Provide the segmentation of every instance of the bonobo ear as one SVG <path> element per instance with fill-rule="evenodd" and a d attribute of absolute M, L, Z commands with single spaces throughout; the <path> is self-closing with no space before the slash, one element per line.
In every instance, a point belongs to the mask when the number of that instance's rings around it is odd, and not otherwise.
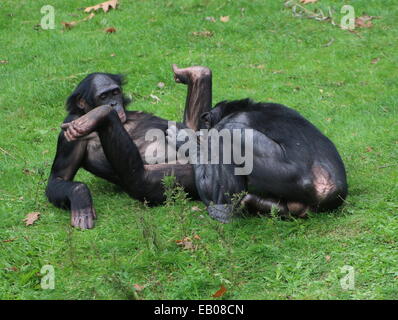
<path fill-rule="evenodd" d="M 89 111 L 89 106 L 86 101 L 85 99 L 81 98 L 79 98 L 77 102 L 77 106 L 81 109 L 87 112 Z"/>
<path fill-rule="evenodd" d="M 211 112 L 206 112 L 201 114 L 200 118 L 202 125 L 206 128 L 211 128 L 211 121 L 212 117 Z"/>

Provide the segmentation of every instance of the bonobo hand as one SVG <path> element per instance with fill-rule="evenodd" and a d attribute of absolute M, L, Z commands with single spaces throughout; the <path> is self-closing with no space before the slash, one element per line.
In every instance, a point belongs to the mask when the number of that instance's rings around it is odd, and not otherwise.
<path fill-rule="evenodd" d="M 73 141 L 88 135 L 95 130 L 99 123 L 112 111 L 112 107 L 108 105 L 104 105 L 95 108 L 82 116 L 68 123 L 61 124 L 61 128 L 66 132 L 64 134 L 66 139 L 69 141 Z"/>

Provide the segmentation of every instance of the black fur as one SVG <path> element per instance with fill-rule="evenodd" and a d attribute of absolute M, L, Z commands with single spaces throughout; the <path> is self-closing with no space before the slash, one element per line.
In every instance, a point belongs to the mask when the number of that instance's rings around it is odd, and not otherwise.
<path fill-rule="evenodd" d="M 223 205 L 230 203 L 230 196 L 238 191 L 246 191 L 245 182 L 255 181 L 253 185 L 257 195 L 271 195 L 277 205 L 279 201 L 290 202 L 299 202 L 315 211 L 332 210 L 342 204 L 347 195 L 347 186 L 345 169 L 341 158 L 333 143 L 325 136 L 311 123 L 296 111 L 283 105 L 272 103 L 258 103 L 248 99 L 232 101 L 224 101 L 218 104 L 209 112 L 201 115 L 208 127 L 218 130 L 245 129 L 254 129 L 256 137 L 253 148 L 255 157 L 254 161 L 257 165 L 252 173 L 247 176 L 237 176 L 233 174 L 234 164 L 195 164 L 195 170 L 197 187 L 203 201 L 207 204 Z M 317 193 L 315 184 L 322 184 L 325 180 L 335 187 L 321 197 Z M 315 177 L 315 171 L 323 173 L 324 177 Z M 219 151 L 223 150 L 220 142 Z"/>

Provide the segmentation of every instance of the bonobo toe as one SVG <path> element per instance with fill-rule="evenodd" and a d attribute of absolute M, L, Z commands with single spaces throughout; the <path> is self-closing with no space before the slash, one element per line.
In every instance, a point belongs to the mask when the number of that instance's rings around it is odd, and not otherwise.
<path fill-rule="evenodd" d="M 71 221 L 71 225 L 76 228 L 82 229 L 82 230 L 94 228 L 96 216 L 95 210 L 90 208 L 85 208 L 87 209 L 72 210 Z"/>
<path fill-rule="evenodd" d="M 173 64 L 172 67 L 175 81 L 178 83 L 188 84 L 189 81 L 193 81 L 208 77 L 211 77 L 211 71 L 208 67 L 202 66 L 194 66 L 186 68 L 178 68 L 176 64 Z"/>

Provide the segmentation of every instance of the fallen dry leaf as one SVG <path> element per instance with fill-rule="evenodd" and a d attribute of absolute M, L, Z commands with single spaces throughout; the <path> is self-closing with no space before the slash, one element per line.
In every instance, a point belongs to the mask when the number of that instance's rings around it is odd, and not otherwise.
<path fill-rule="evenodd" d="M 211 37 L 213 36 L 213 32 L 209 31 L 205 30 L 207 31 L 193 32 L 192 31 L 192 35 L 196 36 L 207 37 Z"/>
<path fill-rule="evenodd" d="M 300 3 L 306 4 L 310 3 L 314 3 L 318 1 L 319 0 L 300 0 Z"/>
<path fill-rule="evenodd" d="M 249 66 L 252 68 L 259 69 L 265 69 L 265 65 L 263 64 L 253 64 Z"/>
<path fill-rule="evenodd" d="M 374 149 L 370 146 L 369 145 L 366 149 L 366 152 L 372 152 L 373 150 Z"/>
<path fill-rule="evenodd" d="M 369 28 L 373 26 L 372 21 L 370 21 L 374 19 L 377 17 L 365 15 L 360 17 L 359 17 L 355 19 L 355 27 L 362 28 Z"/>
<path fill-rule="evenodd" d="M 380 58 L 378 57 L 376 58 L 375 58 L 371 60 L 371 64 L 377 64 L 380 60 Z"/>
<path fill-rule="evenodd" d="M 112 27 L 109 27 L 103 30 L 107 33 L 115 33 L 116 32 L 116 28 Z"/>
<path fill-rule="evenodd" d="M 41 213 L 39 212 L 32 212 L 28 214 L 25 219 L 22 220 L 24 221 L 26 226 L 32 225 L 34 222 L 38 220 Z"/>
<path fill-rule="evenodd" d="M 201 211 L 201 209 L 197 206 L 193 206 L 191 209 L 192 211 L 197 212 Z"/>
<path fill-rule="evenodd" d="M 182 246 L 183 249 L 188 250 L 194 250 L 195 248 L 190 238 L 188 237 L 186 237 L 182 240 L 176 240 L 177 245 Z"/>
<path fill-rule="evenodd" d="M 8 60 L 0 60 L 0 64 L 8 64 Z"/>
<path fill-rule="evenodd" d="M 325 257 L 326 262 L 329 262 L 331 260 L 331 256 L 327 255 Z"/>
<path fill-rule="evenodd" d="M 136 291 L 139 292 L 145 289 L 145 286 L 142 286 L 138 284 L 134 284 L 133 286 Z"/>
<path fill-rule="evenodd" d="M 11 238 L 13 239 L 8 239 L 2 240 L 2 242 L 7 243 L 12 242 L 18 239 L 16 238 Z"/>
<path fill-rule="evenodd" d="M 227 290 L 222 284 L 221 287 L 217 292 L 212 295 L 212 297 L 216 298 L 221 297 L 227 292 Z"/>
<path fill-rule="evenodd" d="M 229 16 L 221 16 L 220 19 L 220 21 L 225 23 L 228 22 L 229 22 L 230 18 Z"/>
<path fill-rule="evenodd" d="M 20 270 L 18 268 L 14 266 L 15 267 L 5 268 L 6 271 L 12 271 L 15 272 Z"/>
<path fill-rule="evenodd" d="M 194 238 L 195 240 L 199 240 L 202 238 L 198 235 L 195 235 Z"/>
<path fill-rule="evenodd" d="M 34 171 L 33 171 L 29 169 L 25 168 L 24 167 L 23 172 L 25 175 L 30 175 L 34 174 Z"/>
<path fill-rule="evenodd" d="M 97 5 L 85 8 L 84 12 L 86 12 L 88 13 L 94 10 L 95 11 L 96 11 L 102 8 L 105 13 L 109 11 L 110 8 L 116 9 L 116 8 L 118 4 L 118 0 L 110 0 L 112 1 L 108 1 L 98 4 Z"/>
<path fill-rule="evenodd" d="M 73 21 L 71 22 L 61 22 L 62 26 L 63 25 L 65 29 L 71 29 L 77 25 L 78 23 L 77 21 Z"/>

